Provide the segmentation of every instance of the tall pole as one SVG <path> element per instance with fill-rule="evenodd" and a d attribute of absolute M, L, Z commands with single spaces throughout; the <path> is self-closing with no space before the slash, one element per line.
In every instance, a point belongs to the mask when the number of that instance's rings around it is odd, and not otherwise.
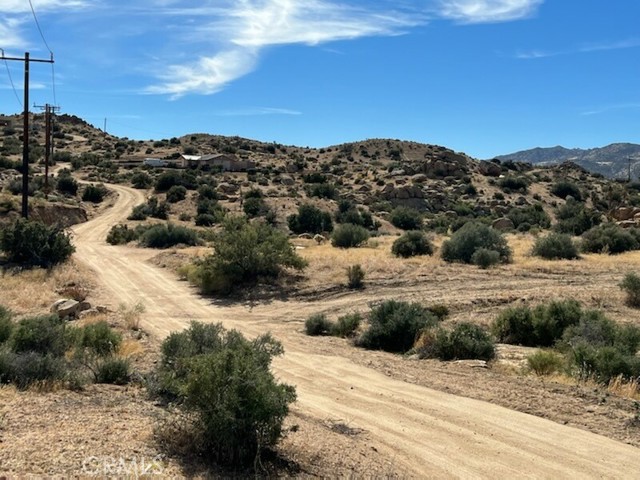
<path fill-rule="evenodd" d="M 29 62 L 30 56 L 29 52 L 25 52 L 24 63 L 25 67 L 24 72 L 24 96 L 23 129 L 23 159 L 22 166 L 23 170 L 22 185 L 22 217 L 26 219 L 28 218 L 28 195 L 29 159 Z"/>
<path fill-rule="evenodd" d="M 51 107 L 48 103 L 45 106 L 45 180 L 44 185 L 45 195 L 49 195 L 49 168 L 50 156 L 51 134 Z"/>
<path fill-rule="evenodd" d="M 6 57 L 4 50 L 0 49 L 0 60 L 23 61 L 25 66 L 24 79 L 24 96 L 23 129 L 23 162 L 22 166 L 23 170 L 22 189 L 22 215 L 25 219 L 28 218 L 28 193 L 29 155 L 29 112 L 28 108 L 29 100 L 29 72 L 30 62 L 50 63 L 54 64 L 53 53 L 50 59 L 30 59 L 30 52 L 25 52 L 24 58 L 14 57 Z"/>

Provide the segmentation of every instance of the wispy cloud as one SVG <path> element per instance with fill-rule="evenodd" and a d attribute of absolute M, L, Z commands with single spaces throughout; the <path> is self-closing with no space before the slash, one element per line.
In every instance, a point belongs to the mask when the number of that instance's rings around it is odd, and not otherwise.
<path fill-rule="evenodd" d="M 633 109 L 640 109 L 640 102 L 628 102 L 630 103 L 625 103 L 609 105 L 602 107 L 585 111 L 580 114 L 587 116 L 597 115 L 605 113 L 612 111 L 624 110 Z"/>
<path fill-rule="evenodd" d="M 302 112 L 294 110 L 282 108 L 260 107 L 252 107 L 252 108 L 224 110 L 213 112 L 213 115 L 218 116 L 232 117 L 233 116 L 253 116 L 276 115 L 284 115 L 295 116 L 302 115 Z"/>
<path fill-rule="evenodd" d="M 19 32 L 19 27 L 22 22 L 19 18 L 5 18 L 0 20 L 0 48 L 7 49 L 19 48 L 25 45 L 25 40 Z"/>
<path fill-rule="evenodd" d="M 552 50 L 534 50 L 516 53 L 515 57 L 521 59 L 532 59 L 545 58 L 557 56 L 577 54 L 598 52 L 634 48 L 640 47 L 640 38 L 632 38 L 620 41 L 597 43 L 586 44 L 568 49 L 551 51 Z"/>
<path fill-rule="evenodd" d="M 147 93 L 168 94 L 176 98 L 188 93 L 198 93 L 209 94 L 218 92 L 232 81 L 253 71 L 259 63 L 260 56 L 265 48 L 280 45 L 295 44 L 316 45 L 341 40 L 347 40 L 370 36 L 395 35 L 403 33 L 406 29 L 419 23 L 416 18 L 394 11 L 373 11 L 320 0 L 310 0 L 303 2 L 295 0 L 239 0 L 222 10 L 218 7 L 209 22 L 198 29 L 200 39 L 207 37 L 219 45 L 218 52 L 210 56 L 202 56 L 195 62 L 170 66 L 165 73 L 159 75 L 160 83 L 147 88 Z"/>
<path fill-rule="evenodd" d="M 493 23 L 517 20 L 528 17 L 535 13 L 538 7 L 542 4 L 544 0 L 441 0 L 440 5 L 440 13 L 443 17 L 455 20 L 462 23 Z"/>
<path fill-rule="evenodd" d="M 50 10 L 71 9 L 79 8 L 87 6 L 91 2 L 86 0 L 31 0 L 36 11 L 39 12 Z M 28 1 L 22 0 L 0 0 L 0 10 L 12 14 L 29 13 L 32 11 Z"/>

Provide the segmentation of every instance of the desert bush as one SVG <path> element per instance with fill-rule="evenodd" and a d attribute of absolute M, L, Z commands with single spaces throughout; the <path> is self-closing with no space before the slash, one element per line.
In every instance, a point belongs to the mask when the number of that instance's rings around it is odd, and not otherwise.
<path fill-rule="evenodd" d="M 63 359 L 54 355 L 29 351 L 18 353 L 5 351 L 0 353 L 4 358 L 0 360 L 0 382 L 13 384 L 19 389 L 24 389 L 37 382 L 52 382 L 64 379 L 66 374 L 65 363 Z"/>
<path fill-rule="evenodd" d="M 437 318 L 438 321 L 442 321 L 449 316 L 450 312 L 448 307 L 443 304 L 435 304 L 426 308 Z"/>
<path fill-rule="evenodd" d="M 401 206 L 396 208 L 389 214 L 389 221 L 396 227 L 405 230 L 419 230 L 422 226 L 422 217 L 419 211 L 411 208 Z"/>
<path fill-rule="evenodd" d="M 358 247 L 365 243 L 369 238 L 369 232 L 365 228 L 358 225 L 348 224 L 341 224 L 335 228 L 331 238 L 332 246 L 340 248 L 349 248 Z"/>
<path fill-rule="evenodd" d="M 420 231 L 408 231 L 393 242 L 392 249 L 392 253 L 396 256 L 406 258 L 421 255 L 432 255 L 434 251 L 434 246 L 425 234 Z"/>
<path fill-rule="evenodd" d="M 468 222 L 453 234 L 450 239 L 444 242 L 442 248 L 442 258 L 448 262 L 453 262 L 472 263 L 472 257 L 476 250 L 482 248 L 495 251 L 499 253 L 500 261 L 504 263 L 509 262 L 511 258 L 511 251 L 505 239 L 500 233 L 488 226 L 477 222 Z"/>
<path fill-rule="evenodd" d="M 80 348 L 95 356 L 103 357 L 113 355 L 118 349 L 122 341 L 122 335 L 111 329 L 106 321 L 101 321 L 89 324 L 81 329 L 76 340 L 76 347 Z"/>
<path fill-rule="evenodd" d="M 56 190 L 63 194 L 74 196 L 77 194 L 78 188 L 78 184 L 76 180 L 68 174 L 59 174 L 57 178 L 56 185 Z"/>
<path fill-rule="evenodd" d="M 211 200 L 217 200 L 217 194 L 215 189 L 212 185 L 206 184 L 202 184 L 198 189 L 198 194 L 199 198 Z"/>
<path fill-rule="evenodd" d="M 578 249 L 570 236 L 565 234 L 557 233 L 551 233 L 546 236 L 537 238 L 532 251 L 533 255 L 550 260 L 565 259 L 575 259 L 579 258 Z"/>
<path fill-rule="evenodd" d="M 392 300 L 388 300 L 372 308 L 369 314 L 368 327 L 358 339 L 357 344 L 362 347 L 369 349 L 379 349 L 396 353 L 404 353 L 412 348 L 420 331 L 429 326 L 435 325 L 437 320 L 428 309 L 417 303 L 411 303 Z"/>
<path fill-rule="evenodd" d="M 356 312 L 356 313 L 347 314 L 342 316 L 338 318 L 336 323 L 331 326 L 330 334 L 334 336 L 345 338 L 353 336 L 357 331 L 359 327 L 362 322 L 362 315 Z"/>
<path fill-rule="evenodd" d="M 306 192 L 309 197 L 314 197 L 330 199 L 335 199 L 338 195 L 338 191 L 335 185 L 327 183 L 323 183 L 319 184 L 310 184 L 305 187 Z"/>
<path fill-rule="evenodd" d="M 195 225 L 197 226 L 201 226 L 208 227 L 216 224 L 218 221 L 217 217 L 214 215 L 206 213 L 201 213 L 196 216 L 195 221 Z"/>
<path fill-rule="evenodd" d="M 181 244 L 189 246 L 194 246 L 199 243 L 197 234 L 194 230 L 181 226 L 170 223 L 168 224 L 160 224 L 154 225 L 147 229 L 140 237 L 140 244 L 150 248 L 166 248 Z"/>
<path fill-rule="evenodd" d="M 222 230 L 216 235 L 214 245 L 214 254 L 198 262 L 190 280 L 197 285 L 205 293 L 229 294 L 233 288 L 254 284 L 263 280 L 272 280 L 278 277 L 285 268 L 303 269 L 307 264 L 295 251 L 285 234 L 269 225 L 261 223 L 250 223 L 242 217 L 230 217 L 224 221 Z"/>
<path fill-rule="evenodd" d="M 167 219 L 169 208 L 167 202 L 159 202 L 157 197 L 151 197 L 146 203 L 136 206 L 128 218 L 130 220 L 146 220 L 147 217 L 151 217 L 161 219 Z"/>
<path fill-rule="evenodd" d="M 640 276 L 633 272 L 628 272 L 624 277 L 621 283 L 619 284 L 620 288 L 624 290 L 626 294 L 626 301 L 627 305 L 634 307 L 640 307 Z"/>
<path fill-rule="evenodd" d="M 333 325 L 327 318 L 325 314 L 314 314 L 309 317 L 305 322 L 305 333 L 310 336 L 327 335 L 332 331 Z"/>
<path fill-rule="evenodd" d="M 551 226 L 551 220 L 549 216 L 543 209 L 541 204 L 535 204 L 522 207 L 514 207 L 508 212 L 507 216 L 514 224 L 515 228 L 519 231 L 528 231 L 532 227 L 538 227 L 545 230 Z"/>
<path fill-rule="evenodd" d="M 12 315 L 11 311 L 4 307 L 5 306 L 0 305 L 0 346 L 6 342 L 11 336 L 14 326 L 12 319 Z"/>
<path fill-rule="evenodd" d="M 559 181 L 552 185 L 550 192 L 554 195 L 560 198 L 565 199 L 570 196 L 577 201 L 582 201 L 582 196 L 581 192 L 579 188 L 575 183 L 568 181 Z"/>
<path fill-rule="evenodd" d="M 214 462 L 230 465 L 243 466 L 255 461 L 263 450 L 273 447 L 281 437 L 283 422 L 288 412 L 288 405 L 295 400 L 295 390 L 291 386 L 277 383 L 270 370 L 272 358 L 283 353 L 281 345 L 268 335 L 261 336 L 252 341 L 247 340 L 238 331 L 227 331 L 220 325 L 199 326 L 194 322 L 187 331 L 173 334 L 163 342 L 161 362 L 156 372 L 158 380 L 157 392 L 176 403 L 192 420 L 186 427 L 187 437 L 191 439 L 191 450 Z"/>
<path fill-rule="evenodd" d="M 471 263 L 483 269 L 487 269 L 492 266 L 499 264 L 501 260 L 499 251 L 482 248 L 478 248 L 473 254 L 471 258 Z"/>
<path fill-rule="evenodd" d="M 112 356 L 99 361 L 94 374 L 95 383 L 102 384 L 125 385 L 129 383 L 131 375 L 130 368 L 130 363 L 127 359 Z"/>
<path fill-rule="evenodd" d="M 108 244 L 115 245 L 120 245 L 125 244 L 138 239 L 140 234 L 139 229 L 131 229 L 126 225 L 122 224 L 118 224 L 113 226 L 108 233 L 106 240 Z"/>
<path fill-rule="evenodd" d="M 187 190 L 183 185 L 174 185 L 167 191 L 166 196 L 166 201 L 170 203 L 176 203 L 181 201 L 186 198 Z"/>
<path fill-rule="evenodd" d="M 154 182 L 152 178 L 148 173 L 144 172 L 137 172 L 132 175 L 131 180 L 132 186 L 137 189 L 146 189 L 151 187 Z"/>
<path fill-rule="evenodd" d="M 41 222 L 22 219 L 18 219 L 14 223 L 6 225 L 0 230 L 0 248 L 5 254 L 8 261 L 28 266 L 36 266 L 48 268 L 67 260 L 75 250 L 70 240 L 70 236 L 58 225 L 48 226 Z"/>
<path fill-rule="evenodd" d="M 528 188 L 529 184 L 528 180 L 523 177 L 519 177 L 510 175 L 505 177 L 498 180 L 498 184 L 501 189 L 506 192 L 517 191 L 525 194 Z"/>
<path fill-rule="evenodd" d="M 252 196 L 244 199 L 243 206 L 243 211 L 247 217 L 252 218 L 262 216 L 266 216 L 270 211 L 269 207 L 265 201 L 263 197 Z"/>
<path fill-rule="evenodd" d="M 338 202 L 338 210 L 333 214 L 337 223 L 349 223 L 361 226 L 371 230 L 374 230 L 378 228 L 378 224 L 374 220 L 370 212 L 356 206 L 352 201 L 344 199 Z"/>
<path fill-rule="evenodd" d="M 11 348 L 15 353 L 34 352 L 42 354 L 51 354 L 55 356 L 60 356 L 64 353 L 66 348 L 65 333 L 65 325 L 63 320 L 59 319 L 57 315 L 42 315 L 22 319 L 15 327 L 11 339 Z"/>
<path fill-rule="evenodd" d="M 569 199 L 566 204 L 558 208 L 556 212 L 556 216 L 557 222 L 553 229 L 558 232 L 573 235 L 582 235 L 583 233 L 596 226 L 601 223 L 601 214 L 595 210 L 587 208 L 584 203 Z"/>
<path fill-rule="evenodd" d="M 121 303 L 118 307 L 118 313 L 121 318 L 127 329 L 136 331 L 140 330 L 141 315 L 145 312 L 145 305 L 141 302 L 137 302 L 128 306 L 126 303 Z"/>
<path fill-rule="evenodd" d="M 527 357 L 527 365 L 529 369 L 539 376 L 545 376 L 550 375 L 559 371 L 563 368 L 565 362 L 562 356 L 554 352 L 540 350 L 532 354 Z"/>
<path fill-rule="evenodd" d="M 590 229 L 582 235 L 582 251 L 590 253 L 603 253 L 616 254 L 640 248 L 640 244 L 635 236 L 630 232 L 613 223 L 596 226 Z"/>
<path fill-rule="evenodd" d="M 353 289 L 358 289 L 363 287 L 363 283 L 365 276 L 365 272 L 360 264 L 350 266 L 346 268 L 347 277 L 347 282 L 348 288 Z"/>
<path fill-rule="evenodd" d="M 477 325 L 465 322 L 457 325 L 450 331 L 441 328 L 432 336 L 432 341 L 424 342 L 418 353 L 423 358 L 438 358 L 444 361 L 469 359 L 492 360 L 495 356 L 495 346 L 493 341 L 484 329 Z"/>
<path fill-rule="evenodd" d="M 82 196 L 82 200 L 85 201 L 95 203 L 101 203 L 104 199 L 108 192 L 108 191 L 104 185 L 100 184 L 101 185 L 87 185 L 83 192 Z"/>
<path fill-rule="evenodd" d="M 183 176 L 180 172 L 176 171 L 165 171 L 157 177 L 155 184 L 155 191 L 159 193 L 163 192 L 167 192 L 171 187 L 176 186 L 184 186 L 186 187 Z"/>
<path fill-rule="evenodd" d="M 306 233 L 315 234 L 333 231 L 333 222 L 329 213 L 309 204 L 303 204 L 298 207 L 298 213 L 290 215 L 287 220 L 289 228 L 293 233 L 298 234 Z"/>

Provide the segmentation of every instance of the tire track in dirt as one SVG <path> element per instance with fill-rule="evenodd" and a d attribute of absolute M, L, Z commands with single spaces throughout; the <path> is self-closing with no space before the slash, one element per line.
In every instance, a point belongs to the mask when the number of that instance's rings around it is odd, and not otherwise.
<path fill-rule="evenodd" d="M 217 305 L 199 296 L 184 282 L 179 282 L 170 272 L 153 266 L 146 261 L 155 253 L 132 247 L 107 246 L 104 239 L 111 226 L 125 219 L 132 207 L 144 201 L 143 192 L 118 185 L 111 185 L 119 196 L 113 208 L 87 223 L 74 227 L 77 258 L 95 270 L 97 278 L 117 302 L 133 303 L 141 300 L 147 306 L 142 328 L 159 338 L 186 327 L 191 320 L 218 322 L 252 336 L 270 331 L 284 344 L 286 354 L 274 361 L 274 371 L 284 381 L 296 385 L 298 396 L 296 409 L 319 420 L 334 419 L 367 432 L 367 442 L 381 454 L 390 459 L 398 471 L 414 477 L 459 478 L 497 477 L 594 478 L 637 478 L 640 467 L 640 450 L 608 438 L 484 402 L 453 395 L 393 379 L 346 358 L 323 354 L 321 347 L 301 346 L 299 329 L 286 322 L 294 312 L 306 311 L 310 306 L 297 301 L 277 301 L 252 307 L 241 305 Z M 339 301 L 347 305 L 350 299 L 346 298 Z M 322 306 L 322 301 L 309 305 Z"/>

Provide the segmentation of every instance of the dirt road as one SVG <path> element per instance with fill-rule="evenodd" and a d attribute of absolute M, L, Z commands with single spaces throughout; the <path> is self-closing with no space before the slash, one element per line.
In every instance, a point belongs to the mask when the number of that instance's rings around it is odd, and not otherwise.
<path fill-rule="evenodd" d="M 277 301 L 256 305 L 223 305 L 198 297 L 185 282 L 179 282 L 170 271 L 157 268 L 146 261 L 156 253 L 132 247 L 111 247 L 103 241 L 110 227 L 127 216 L 133 206 L 144 201 L 143 193 L 123 186 L 113 185 L 119 196 L 113 208 L 87 223 L 74 227 L 77 258 L 95 270 L 97 279 L 117 302 L 133 303 L 141 300 L 146 306 L 144 329 L 161 338 L 173 331 L 183 329 L 192 320 L 218 322 L 252 336 L 269 331 L 284 344 L 286 354 L 274 363 L 275 372 L 283 381 L 295 384 L 298 394 L 297 410 L 319 419 L 338 419 L 351 427 L 366 430 L 372 448 L 391 460 L 396 469 L 412 477 L 447 478 L 529 477 L 544 478 L 637 478 L 640 474 L 640 450 L 608 438 L 480 401 L 456 396 L 394 379 L 345 358 L 323 352 L 322 346 L 305 340 L 298 320 L 311 309 L 322 309 L 322 302 L 312 305 L 295 301 Z M 338 300 L 349 306 L 349 297 Z"/>

